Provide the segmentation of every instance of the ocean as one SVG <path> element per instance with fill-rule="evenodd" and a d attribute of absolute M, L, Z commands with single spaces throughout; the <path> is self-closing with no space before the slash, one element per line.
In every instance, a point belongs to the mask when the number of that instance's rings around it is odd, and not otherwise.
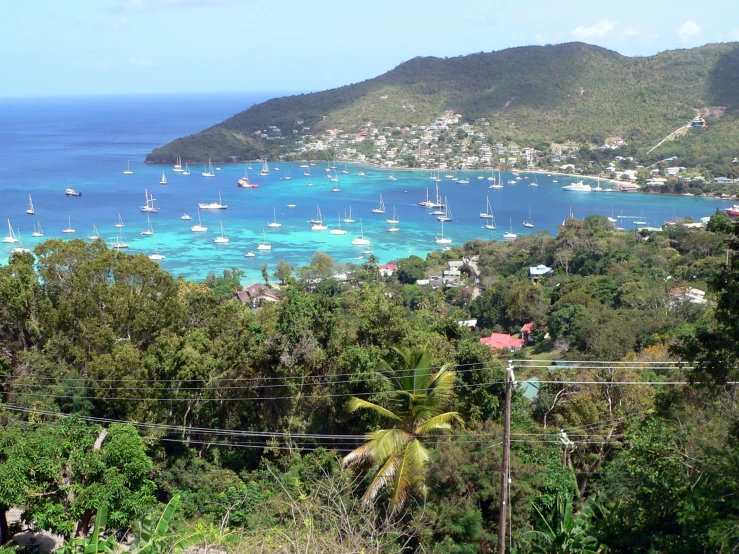
<path fill-rule="evenodd" d="M 434 241 L 443 232 L 437 217 L 418 205 L 426 196 L 435 197 L 435 183 L 428 172 L 405 170 L 390 171 L 352 164 L 337 163 L 338 183 L 330 181 L 326 162 L 305 168 L 296 163 L 270 163 L 270 176 L 260 177 L 261 163 L 221 165 L 213 177 L 202 177 L 203 164 L 191 165 L 188 177 L 172 171 L 172 166 L 144 164 L 145 156 L 153 149 L 180 136 L 195 133 L 274 95 L 267 93 L 176 95 L 0 99 L 0 185 L 4 199 L 0 208 L 0 227 L 8 221 L 28 249 L 48 238 L 87 238 L 95 226 L 105 241 L 129 243 L 128 253 L 160 253 L 166 257 L 159 264 L 174 275 L 197 280 L 233 267 L 247 271 L 247 280 L 261 279 L 260 267 L 267 262 L 270 274 L 281 259 L 297 267 L 307 265 L 315 251 L 325 251 L 341 264 L 363 262 L 371 251 L 384 263 L 413 254 L 423 256 L 442 247 Z M 476 238 L 502 240 L 505 231 L 521 234 L 544 230 L 553 234 L 571 212 L 577 219 L 593 214 L 621 216 L 622 227 L 630 231 L 636 218 L 656 227 L 672 217 L 703 217 L 729 205 L 727 201 L 690 197 L 606 192 L 585 194 L 561 190 L 573 177 L 537 175 L 538 186 L 529 186 L 535 177 L 523 172 L 519 181 L 509 172 L 502 172 L 503 189 L 488 189 L 490 172 L 457 172 L 457 178 L 470 178 L 469 185 L 440 176 L 439 195 L 449 201 L 452 220 L 444 224 L 443 235 L 457 245 Z M 328 229 L 336 228 L 350 210 L 355 223 L 340 223 L 345 235 L 311 230 L 309 220 L 315 218 L 318 208 Z M 229 206 L 224 210 L 201 210 L 200 218 L 209 231 L 195 234 L 189 228 L 198 222 L 198 204 L 219 201 Z M 145 203 L 145 190 L 152 194 L 159 211 L 149 216 L 155 235 L 140 235 L 148 227 L 147 214 L 140 209 Z M 488 231 L 479 215 L 489 198 L 498 228 Z M 246 173 L 259 188 L 237 188 L 237 180 Z M 361 234 L 360 225 L 371 246 L 352 246 L 352 240 Z M 14 245 L 0 242 L 0 257 L 6 259 Z M 398 217 L 397 232 L 387 232 L 394 209 Z M 81 197 L 66 197 L 64 191 L 67 186 L 83 192 Z M 35 225 L 42 226 L 44 238 L 30 237 Z M 223 232 L 230 242 L 218 245 L 212 241 Z M 386 214 L 372 213 L 383 197 Z M 25 214 L 31 194 L 36 215 Z M 265 241 L 273 247 L 268 251 L 256 248 Z M 281 228 L 266 227 L 275 217 Z M 158 184 L 164 171 L 168 185 Z M 530 216 L 534 228 L 522 226 Z M 70 225 L 76 233 L 61 233 Z M 180 219 L 185 212 L 193 218 L 187 221 Z M 123 175 L 129 163 L 133 174 Z M 113 227 L 120 217 L 125 226 Z"/>

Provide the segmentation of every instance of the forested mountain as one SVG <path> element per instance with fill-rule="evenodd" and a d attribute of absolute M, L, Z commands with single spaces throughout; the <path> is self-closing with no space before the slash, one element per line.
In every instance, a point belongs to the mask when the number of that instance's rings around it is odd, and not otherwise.
<path fill-rule="evenodd" d="M 373 127 L 427 125 L 446 110 L 461 114 L 464 122 L 487 117 L 491 124 L 486 131 L 493 140 L 511 140 L 538 145 L 548 141 L 602 144 L 607 137 L 618 136 L 646 150 L 698 113 L 706 116 L 710 129 L 718 121 L 716 142 L 739 144 L 736 121 L 739 98 L 739 48 L 736 43 L 707 45 L 693 49 L 666 51 L 650 57 L 627 57 L 600 47 L 579 43 L 523 47 L 451 58 L 418 57 L 374 79 L 326 91 L 272 99 L 252 107 L 203 132 L 177 140 L 150 153 L 147 162 L 173 162 L 178 154 L 190 161 L 204 161 L 207 157 L 226 162 L 232 157 L 251 158 L 271 152 L 274 146 L 255 137 L 254 133 L 274 124 L 289 136 L 293 129 L 311 128 L 310 133 L 320 135 L 323 130 L 337 128 L 352 132 L 371 120 Z"/>

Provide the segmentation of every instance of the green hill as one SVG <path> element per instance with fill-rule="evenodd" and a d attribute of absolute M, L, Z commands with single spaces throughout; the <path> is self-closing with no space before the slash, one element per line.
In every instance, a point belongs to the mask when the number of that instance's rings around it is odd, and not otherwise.
<path fill-rule="evenodd" d="M 702 149 L 707 141 L 739 146 L 736 121 L 739 104 L 739 44 L 712 44 L 693 49 L 666 51 L 650 57 L 627 57 L 600 47 L 576 42 L 551 46 L 532 46 L 444 59 L 431 57 L 415 58 L 374 79 L 326 91 L 273 99 L 255 106 L 197 134 L 175 140 L 146 156 L 149 162 L 173 162 L 178 154 L 188 161 L 246 159 L 273 153 L 275 148 L 288 143 L 292 130 L 310 126 L 312 134 L 319 134 L 328 127 L 354 131 L 370 120 L 375 127 L 427 124 L 447 109 L 463 115 L 463 122 L 487 116 L 492 124 L 487 129 L 491 138 L 536 144 L 545 141 L 571 141 L 600 144 L 608 137 L 619 136 L 645 152 L 699 111 L 705 113 L 713 139 L 701 137 Z M 253 133 L 271 125 L 281 128 L 288 140 L 266 142 Z M 671 143 L 683 153 L 696 156 L 685 143 L 690 137 Z M 671 147 L 669 143 L 654 152 L 663 156 Z"/>

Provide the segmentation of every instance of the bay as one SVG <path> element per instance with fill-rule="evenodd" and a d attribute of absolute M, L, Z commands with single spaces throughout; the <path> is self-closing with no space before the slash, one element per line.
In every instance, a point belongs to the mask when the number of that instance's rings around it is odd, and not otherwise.
<path fill-rule="evenodd" d="M 0 221 L 10 220 L 26 247 L 33 248 L 39 241 L 51 238 L 86 238 L 95 224 L 104 240 L 111 243 L 119 239 L 118 213 L 124 221 L 121 236 L 130 246 L 128 253 L 153 253 L 157 242 L 160 253 L 166 256 L 160 265 L 175 275 L 196 280 L 234 266 L 246 270 L 250 280 L 261 278 L 259 268 L 266 262 L 271 271 L 282 258 L 295 266 L 307 265 L 315 251 L 325 251 L 341 263 L 363 263 L 368 247 L 383 263 L 413 254 L 422 256 L 441 247 L 434 240 L 442 235 L 438 218 L 419 206 L 428 191 L 433 200 L 436 188 L 427 171 L 396 170 L 391 181 L 391 171 L 352 164 L 337 163 L 338 184 L 329 180 L 326 162 L 305 168 L 296 163 L 271 164 L 270 176 L 259 176 L 260 164 L 230 164 L 221 166 L 214 177 L 202 177 L 203 165 L 192 165 L 189 177 L 172 171 L 172 166 L 144 164 L 145 155 L 153 149 L 180 136 L 197 132 L 273 95 L 266 93 L 4 99 L 0 112 Z M 696 219 L 726 207 L 730 202 L 706 198 L 638 194 L 565 192 L 561 189 L 572 177 L 537 175 L 538 186 L 530 186 L 534 176 L 523 172 L 519 181 L 509 172 L 502 172 L 503 189 L 489 189 L 488 173 L 457 172 L 459 178 L 469 177 L 469 185 L 445 178 L 439 183 L 439 196 L 448 198 L 453 220 L 444 224 L 444 235 L 457 245 L 476 238 L 502 240 L 505 231 L 521 234 L 544 230 L 553 234 L 570 212 L 580 219 L 590 214 L 633 216 L 655 227 L 674 217 Z M 350 210 L 355 223 L 341 225 L 346 235 L 333 235 L 326 231 L 312 231 L 308 220 L 315 218 L 319 207 L 326 225 L 334 229 Z M 198 220 L 198 203 L 217 201 L 220 196 L 229 209 L 201 211 L 206 233 L 192 233 L 189 228 Z M 150 215 L 156 238 L 139 234 L 148 227 L 146 215 L 143 211 L 145 189 L 154 195 L 159 212 Z M 484 228 L 479 213 L 484 211 L 489 197 L 498 227 L 493 232 Z M 360 220 L 371 246 L 353 247 L 352 240 L 360 234 Z M 258 188 L 238 188 L 236 182 L 246 172 Z M 399 217 L 398 232 L 387 232 L 394 207 Z M 44 229 L 44 238 L 31 238 L 32 227 L 39 222 Z M 212 242 L 221 232 L 221 223 L 229 242 L 220 246 Z M 64 196 L 66 186 L 81 190 L 82 197 Z M 28 194 L 32 194 L 36 215 L 27 216 Z M 371 213 L 380 203 L 381 194 L 386 205 L 386 214 Z M 265 240 L 272 245 L 272 251 L 257 251 L 257 245 Z M 622 218 L 624 229 L 633 230 L 633 219 Z M 2 244 L 0 254 L 6 258 L 13 245 Z M 281 228 L 266 227 L 275 215 Z M 530 212 L 534 228 L 522 226 Z M 61 234 L 70 222 L 76 234 Z M 190 222 L 179 219 L 185 212 L 193 218 Z M 133 175 L 122 174 L 129 162 Z M 168 185 L 158 184 L 164 171 Z M 248 250 L 256 254 L 253 258 L 243 256 Z"/>

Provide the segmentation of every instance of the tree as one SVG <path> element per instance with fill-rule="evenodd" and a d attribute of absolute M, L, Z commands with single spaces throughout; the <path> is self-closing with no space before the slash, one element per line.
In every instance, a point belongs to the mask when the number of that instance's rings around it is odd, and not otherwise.
<path fill-rule="evenodd" d="M 293 266 L 283 260 L 280 260 L 274 273 L 275 277 L 280 280 L 281 284 L 285 284 L 291 276 L 294 269 Z"/>
<path fill-rule="evenodd" d="M 367 435 L 368 442 L 348 454 L 343 460 L 343 467 L 363 466 L 370 465 L 374 470 L 375 474 L 363 497 L 363 505 L 369 505 L 384 488 L 388 488 L 390 514 L 396 514 L 400 512 L 411 493 L 426 496 L 425 473 L 430 454 L 421 441 L 429 435 L 450 429 L 453 422 L 464 424 L 458 412 L 444 412 L 451 398 L 456 375 L 446 364 L 436 372 L 432 372 L 429 353 L 425 347 L 404 352 L 396 351 L 400 358 L 399 368 L 384 372 L 393 388 L 388 401 L 390 409 L 356 397 L 351 398 L 347 406 L 350 412 L 367 409 L 393 421 L 393 427 L 372 432 Z"/>
<path fill-rule="evenodd" d="M 426 262 L 421 258 L 417 256 L 410 256 L 409 258 L 399 261 L 398 265 L 398 269 L 395 274 L 399 282 L 406 284 L 414 284 L 417 280 L 425 278 L 426 272 Z"/>
<path fill-rule="evenodd" d="M 266 262 L 262 265 L 261 270 L 262 278 L 264 279 L 265 283 L 265 285 L 269 285 L 269 280 L 268 265 Z"/>
<path fill-rule="evenodd" d="M 598 544 L 597 538 L 589 534 L 591 521 L 595 516 L 595 512 L 598 506 L 592 499 L 588 501 L 580 512 L 573 516 L 572 498 L 559 496 L 550 514 L 546 518 L 535 504 L 534 506 L 537 516 L 536 530 L 523 534 L 525 538 L 531 539 L 533 551 L 539 554 L 597 554 L 603 551 L 604 547 Z"/>

